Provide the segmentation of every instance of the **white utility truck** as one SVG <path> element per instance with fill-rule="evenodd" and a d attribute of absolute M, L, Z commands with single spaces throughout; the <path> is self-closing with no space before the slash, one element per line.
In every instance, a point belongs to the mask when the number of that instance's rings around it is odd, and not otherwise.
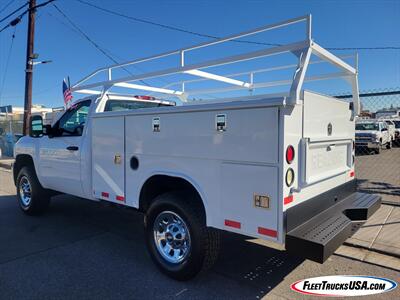
<path fill-rule="evenodd" d="M 99 69 L 71 87 L 73 93 L 84 93 L 90 96 L 77 101 L 51 126 L 43 125 L 40 117 L 31 118 L 31 135 L 20 139 L 15 148 L 14 176 L 20 206 L 26 214 L 43 213 L 53 192 L 69 194 L 96 201 L 108 201 L 143 211 L 146 240 L 152 259 L 163 272 L 176 279 L 186 280 L 212 265 L 217 256 L 220 230 L 227 231 L 284 244 L 288 252 L 322 263 L 380 207 L 380 196 L 357 193 L 354 169 L 354 148 L 355 118 L 360 108 L 356 69 L 320 46 L 311 39 L 311 16 L 305 16 L 194 46 Z M 306 39 L 292 43 L 269 46 L 243 39 L 259 33 L 283 29 L 290 25 L 305 26 Z M 353 103 L 303 89 L 304 83 L 343 77 L 352 87 Z M 255 51 L 211 59 L 190 61 L 192 52 L 223 44 L 238 49 L 244 45 L 258 47 Z M 178 65 L 164 69 L 164 62 L 154 63 L 159 69 L 139 75 L 122 73 L 129 67 L 142 63 L 175 58 Z M 337 68 L 338 72 L 305 76 L 310 66 L 325 63 Z M 296 62 L 287 66 L 268 65 L 262 61 L 278 55 L 285 54 Z M 265 72 L 290 70 L 290 79 L 267 82 Z M 228 75 L 219 70 L 224 67 L 235 73 L 234 63 L 251 70 Z M 262 92 L 280 85 L 289 87 L 287 92 L 268 94 Z M 161 87 L 156 85 L 169 79 L 171 83 Z M 135 90 L 130 94 L 120 94 L 125 89 Z M 150 92 L 144 97 L 133 96 L 144 92 Z M 209 98 L 223 94 L 223 98 Z"/>
<path fill-rule="evenodd" d="M 355 143 L 356 149 L 365 149 L 368 151 L 372 151 L 379 155 L 382 148 L 385 147 L 389 150 L 392 146 L 392 136 L 390 135 L 387 123 L 383 120 L 367 119 L 356 120 L 355 130 Z M 394 134 L 394 128 L 393 130 L 393 136 Z"/>

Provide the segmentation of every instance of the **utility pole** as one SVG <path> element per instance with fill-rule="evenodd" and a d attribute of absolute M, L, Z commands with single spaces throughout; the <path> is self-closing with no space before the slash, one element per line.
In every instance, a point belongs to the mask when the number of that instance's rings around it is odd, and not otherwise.
<path fill-rule="evenodd" d="M 23 134 L 28 136 L 29 132 L 30 122 L 32 102 L 32 90 L 33 70 L 33 66 L 32 61 L 34 58 L 34 42 L 35 20 L 35 11 L 34 7 L 36 6 L 36 0 L 29 0 L 29 9 L 27 41 L 27 48 L 25 76 L 25 96 L 24 107 L 23 130 Z"/>

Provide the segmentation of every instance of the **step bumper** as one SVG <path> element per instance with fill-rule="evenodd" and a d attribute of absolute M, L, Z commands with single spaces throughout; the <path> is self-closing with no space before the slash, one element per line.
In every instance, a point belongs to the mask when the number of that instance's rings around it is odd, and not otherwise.
<path fill-rule="evenodd" d="M 364 223 L 378 210 L 381 204 L 381 197 L 377 195 L 354 192 L 335 205 L 321 212 L 302 224 L 293 229 L 286 234 L 285 248 L 291 254 L 321 263 L 325 261 L 348 238 L 354 234 L 359 228 Z"/>

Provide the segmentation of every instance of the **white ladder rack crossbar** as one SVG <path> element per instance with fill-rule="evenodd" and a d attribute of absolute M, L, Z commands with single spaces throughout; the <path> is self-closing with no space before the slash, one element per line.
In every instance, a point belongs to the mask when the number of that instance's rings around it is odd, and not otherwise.
<path fill-rule="evenodd" d="M 336 78 L 343 78 L 351 84 L 352 88 L 354 107 L 354 114 L 359 114 L 358 78 L 358 71 L 340 58 L 334 55 L 316 43 L 311 38 L 311 15 L 280 22 L 212 41 L 152 56 L 98 69 L 72 86 L 71 91 L 86 94 L 102 94 L 108 92 L 113 86 L 145 91 L 178 97 L 183 101 L 187 101 L 189 94 L 206 94 L 210 92 L 223 92 L 243 89 L 251 90 L 262 87 L 276 86 L 280 81 L 282 85 L 290 85 L 290 96 L 287 103 L 292 104 L 298 103 L 304 81 L 315 80 L 322 80 Z M 240 38 L 291 25 L 306 21 L 306 38 L 301 41 L 231 56 L 188 65 L 185 61 L 185 53 L 194 50 L 236 40 Z M 226 65 L 289 52 L 299 57 L 292 80 L 254 83 L 253 78 L 257 70 L 249 72 L 250 77 L 248 82 L 232 78 L 233 76 L 216 74 L 202 70 L 207 68 Z M 139 84 L 134 82 L 177 74 L 187 74 L 198 77 L 202 80 L 212 80 L 232 85 L 228 88 L 196 90 L 185 90 L 185 84 L 192 80 L 181 81 L 181 89 L 173 89 Z M 179 55 L 179 67 L 177 67 L 118 78 L 113 78 L 113 71 L 135 64 L 157 60 L 172 55 Z M 342 70 L 341 72 L 322 75 L 309 78 L 305 77 L 308 65 L 317 62 L 310 62 L 311 55 L 316 55 L 322 60 Z M 87 84 L 87 81 L 102 72 L 107 72 L 108 79 Z M 100 87 L 102 91 L 92 90 Z M 284 69 L 294 65 L 280 67 Z M 166 86 L 173 86 L 172 83 Z M 239 42 L 249 42 L 239 40 Z"/>

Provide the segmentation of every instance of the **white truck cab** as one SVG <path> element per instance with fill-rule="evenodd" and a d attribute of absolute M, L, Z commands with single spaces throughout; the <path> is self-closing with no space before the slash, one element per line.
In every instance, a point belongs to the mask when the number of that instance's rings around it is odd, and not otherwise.
<path fill-rule="evenodd" d="M 362 119 L 356 121 L 356 131 L 355 136 L 356 148 L 360 149 L 365 149 L 373 151 L 378 155 L 383 146 L 389 149 L 392 147 L 392 143 L 393 141 L 392 136 L 389 131 L 389 126 L 384 120 L 366 119 Z"/>
<path fill-rule="evenodd" d="M 357 70 L 311 40 L 311 16 L 305 16 L 211 42 L 97 70 L 71 87 L 72 92 L 91 95 L 77 101 L 51 126 L 44 126 L 40 117 L 32 117 L 30 136 L 22 137 L 15 147 L 14 177 L 20 206 L 26 214 L 36 214 L 44 211 L 53 192 L 64 193 L 95 201 L 108 201 L 143 211 L 147 245 L 153 260 L 164 273 L 178 280 L 190 279 L 203 269 L 210 267 L 217 258 L 220 229 L 283 244 L 290 253 L 322 263 L 364 222 L 380 207 L 380 196 L 357 193 L 354 169 L 354 140 L 355 118 L 359 111 Z M 187 55 L 191 51 L 277 28 L 300 23 L 306 23 L 306 40 L 203 62 L 188 63 Z M 217 67 L 283 54 L 293 54 L 298 64 L 282 67 L 292 69 L 294 75 L 287 81 L 264 82 L 259 74 L 276 69 L 266 68 L 230 75 L 217 74 Z M 303 89 L 304 82 L 342 77 L 352 86 L 353 100 L 351 104 L 335 98 Z M 127 77 L 113 77 L 115 70 L 139 63 L 156 60 L 167 56 L 178 56 L 180 66 Z M 341 72 L 307 77 L 306 72 L 309 65 L 324 62 L 336 66 Z M 169 75 L 183 75 L 183 80 L 162 87 L 142 83 L 143 81 Z M 113 88 L 145 91 L 158 95 L 156 99 L 115 94 Z M 290 85 L 290 91 L 270 94 L 256 92 L 279 84 Z M 87 82 L 103 72 L 108 75 L 105 81 Z M 202 95 L 222 93 L 225 97 L 209 100 Z M 212 81 L 209 89 L 204 81 Z M 319 60 L 310 61 L 314 55 Z M 202 88 L 192 86 L 200 83 Z"/>

